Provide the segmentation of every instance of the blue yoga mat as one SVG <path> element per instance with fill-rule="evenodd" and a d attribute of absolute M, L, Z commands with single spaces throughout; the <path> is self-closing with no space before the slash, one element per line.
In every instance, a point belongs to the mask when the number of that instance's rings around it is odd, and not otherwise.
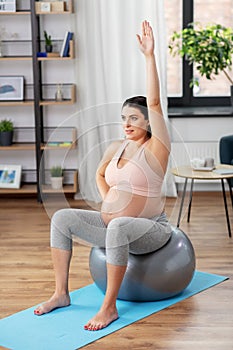
<path fill-rule="evenodd" d="M 97 313 L 104 297 L 103 293 L 93 284 L 87 286 L 71 293 L 71 305 L 65 308 L 57 309 L 50 313 L 42 316 L 35 316 L 33 312 L 35 307 L 30 308 L 0 320 L 0 345 L 11 349 L 18 350 L 32 349 L 35 350 L 73 350 L 78 349 L 90 343 L 152 314 L 190 297 L 227 279 L 227 277 L 211 274 L 196 271 L 193 279 L 189 286 L 180 294 L 177 296 L 166 300 L 154 302 L 132 302 L 117 300 L 117 306 L 120 318 L 106 328 L 96 332 L 84 330 L 83 325 Z"/>

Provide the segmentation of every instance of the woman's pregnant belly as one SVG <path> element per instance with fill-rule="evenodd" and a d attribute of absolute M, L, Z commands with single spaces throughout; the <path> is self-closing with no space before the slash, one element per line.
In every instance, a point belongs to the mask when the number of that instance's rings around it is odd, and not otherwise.
<path fill-rule="evenodd" d="M 164 206 L 164 201 L 162 198 L 146 197 L 140 195 L 136 195 L 128 192 L 118 190 L 114 188 L 110 188 L 102 204 L 101 210 L 101 214 L 106 226 L 113 218 L 125 216 L 136 217 L 143 217 L 150 218 L 157 215 L 160 215 L 163 210 Z"/>

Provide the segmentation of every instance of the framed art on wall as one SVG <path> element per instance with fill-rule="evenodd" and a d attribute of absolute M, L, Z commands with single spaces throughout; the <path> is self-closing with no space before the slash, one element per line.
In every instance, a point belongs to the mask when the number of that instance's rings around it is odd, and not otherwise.
<path fill-rule="evenodd" d="M 0 0 L 0 12 L 16 12 L 16 0 Z"/>
<path fill-rule="evenodd" d="M 22 76 L 0 76 L 0 101 L 13 100 L 11 101 L 18 100 L 23 100 L 24 98 L 24 77 Z"/>
<path fill-rule="evenodd" d="M 20 188 L 21 176 L 22 169 L 21 165 L 1 165 L 0 163 L 0 188 Z"/>

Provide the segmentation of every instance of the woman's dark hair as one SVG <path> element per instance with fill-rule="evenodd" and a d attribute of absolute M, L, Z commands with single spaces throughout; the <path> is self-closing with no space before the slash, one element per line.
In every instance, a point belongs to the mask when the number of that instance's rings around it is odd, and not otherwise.
<path fill-rule="evenodd" d="M 127 106 L 139 109 L 140 111 L 144 116 L 145 120 L 148 120 L 148 113 L 147 102 L 146 97 L 142 96 L 136 96 L 126 99 L 122 106 L 122 110 L 125 106 Z M 150 125 L 148 125 L 147 134 L 148 137 L 151 137 L 151 130 Z"/>

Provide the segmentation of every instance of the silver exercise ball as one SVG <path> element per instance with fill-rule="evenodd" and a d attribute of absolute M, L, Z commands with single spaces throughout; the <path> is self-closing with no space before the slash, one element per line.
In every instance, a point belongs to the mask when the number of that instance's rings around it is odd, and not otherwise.
<path fill-rule="evenodd" d="M 195 253 L 191 242 L 184 232 L 177 228 L 173 228 L 172 236 L 165 246 L 154 252 L 142 255 L 129 254 L 128 266 L 118 295 L 118 299 L 133 301 L 155 301 L 168 298 L 178 294 L 184 290 L 192 280 L 195 269 Z M 105 249 L 94 247 L 91 251 L 89 260 L 90 272 L 95 283 L 105 294 L 107 281 L 106 260 Z"/>

